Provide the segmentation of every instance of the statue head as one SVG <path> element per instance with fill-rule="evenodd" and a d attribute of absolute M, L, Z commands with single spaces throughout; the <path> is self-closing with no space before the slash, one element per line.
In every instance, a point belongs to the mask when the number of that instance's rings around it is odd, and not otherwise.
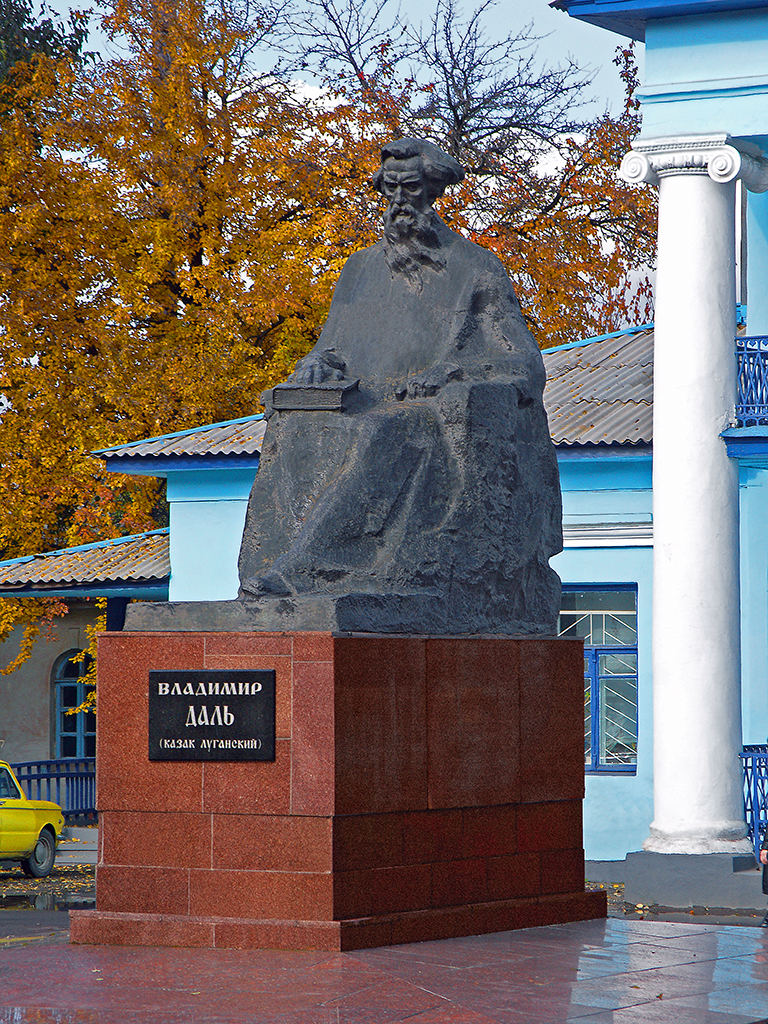
<path fill-rule="evenodd" d="M 442 195 L 448 185 L 460 182 L 464 176 L 464 170 L 456 161 L 430 142 L 406 137 L 384 146 L 381 152 L 381 165 L 373 177 L 374 187 L 390 201 L 384 216 L 385 230 L 388 237 L 404 240 L 423 233 L 429 229 L 432 203 Z"/>

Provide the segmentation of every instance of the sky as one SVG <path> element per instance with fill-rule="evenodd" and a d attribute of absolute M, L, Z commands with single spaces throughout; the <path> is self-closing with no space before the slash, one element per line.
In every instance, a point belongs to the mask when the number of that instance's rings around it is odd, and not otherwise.
<path fill-rule="evenodd" d="M 541 37 L 537 45 L 537 56 L 544 63 L 557 65 L 572 57 L 583 68 L 591 68 L 596 75 L 585 98 L 591 100 L 584 114 L 597 116 L 607 109 L 616 115 L 621 109 L 623 88 L 612 60 L 617 46 L 628 42 L 623 37 L 572 18 L 564 12 L 551 9 L 547 0 L 496 0 L 486 18 L 489 36 L 493 30 L 500 38 L 532 24 L 534 35 Z M 414 24 L 428 20 L 434 7 L 434 0 L 400 0 L 400 11 Z M 69 8 L 88 8 L 88 0 L 48 0 L 46 6 L 50 11 L 65 15 Z M 98 31 L 93 31 L 87 48 L 106 51 L 107 43 Z M 462 6 L 465 11 L 472 11 L 480 0 L 467 0 Z M 641 46 L 637 55 L 641 63 L 643 55 Z M 393 9 L 397 6 L 396 0 L 389 0 Z"/>
<path fill-rule="evenodd" d="M 538 56 L 548 64 L 561 64 L 571 57 L 582 67 L 590 67 L 596 72 L 591 91 L 595 109 L 589 113 L 601 114 L 607 107 L 612 113 L 619 114 L 623 98 L 623 87 L 612 61 L 617 46 L 629 43 L 626 38 L 577 20 L 564 12 L 551 9 L 546 0 L 498 0 L 486 22 L 495 27 L 499 36 L 516 32 L 532 22 L 534 35 L 542 37 L 537 45 Z M 401 0 L 401 10 L 415 22 L 428 18 L 435 4 L 421 0 Z M 481 0 L 467 0 L 463 5 L 464 11 L 471 11 Z M 644 47 L 639 46 L 638 58 L 642 61 Z"/>

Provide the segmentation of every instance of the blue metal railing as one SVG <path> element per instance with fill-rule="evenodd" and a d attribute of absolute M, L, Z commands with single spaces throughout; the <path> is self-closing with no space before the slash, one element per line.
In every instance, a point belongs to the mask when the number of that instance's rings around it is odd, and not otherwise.
<path fill-rule="evenodd" d="M 738 374 L 738 395 L 736 415 L 740 426 L 768 425 L 768 336 L 754 336 L 736 338 L 736 350 Z"/>
<path fill-rule="evenodd" d="M 60 805 L 64 812 L 65 821 L 69 824 L 84 822 L 93 823 L 97 818 L 95 803 L 95 759 L 70 758 L 53 760 L 16 763 L 11 765 L 15 775 L 29 799 L 50 800 Z"/>
<path fill-rule="evenodd" d="M 742 765 L 745 814 L 748 830 L 748 836 L 755 850 L 755 855 L 758 860 L 760 847 L 768 826 L 768 745 L 745 745 L 740 754 Z"/>

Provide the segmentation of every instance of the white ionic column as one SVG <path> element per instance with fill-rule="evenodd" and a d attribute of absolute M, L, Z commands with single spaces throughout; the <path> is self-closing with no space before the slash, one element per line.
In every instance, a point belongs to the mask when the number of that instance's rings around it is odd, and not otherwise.
<path fill-rule="evenodd" d="M 739 754 L 741 746 L 738 467 L 728 456 L 720 432 L 733 422 L 736 401 L 735 322 L 735 179 L 760 188 L 766 168 L 751 146 L 747 154 L 727 135 L 638 140 L 622 163 L 621 172 L 625 179 L 659 184 L 659 223 L 655 326 L 653 474 L 654 555 L 653 618 L 654 734 L 654 818 L 644 848 L 652 852 L 689 854 L 750 851 L 743 816 Z"/>

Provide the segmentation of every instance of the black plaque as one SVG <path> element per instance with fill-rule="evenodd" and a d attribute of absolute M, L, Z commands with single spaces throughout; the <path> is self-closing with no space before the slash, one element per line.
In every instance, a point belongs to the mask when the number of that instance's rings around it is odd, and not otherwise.
<path fill-rule="evenodd" d="M 194 671 L 149 671 L 149 760 L 196 761 L 275 761 L 275 671 Z"/>

